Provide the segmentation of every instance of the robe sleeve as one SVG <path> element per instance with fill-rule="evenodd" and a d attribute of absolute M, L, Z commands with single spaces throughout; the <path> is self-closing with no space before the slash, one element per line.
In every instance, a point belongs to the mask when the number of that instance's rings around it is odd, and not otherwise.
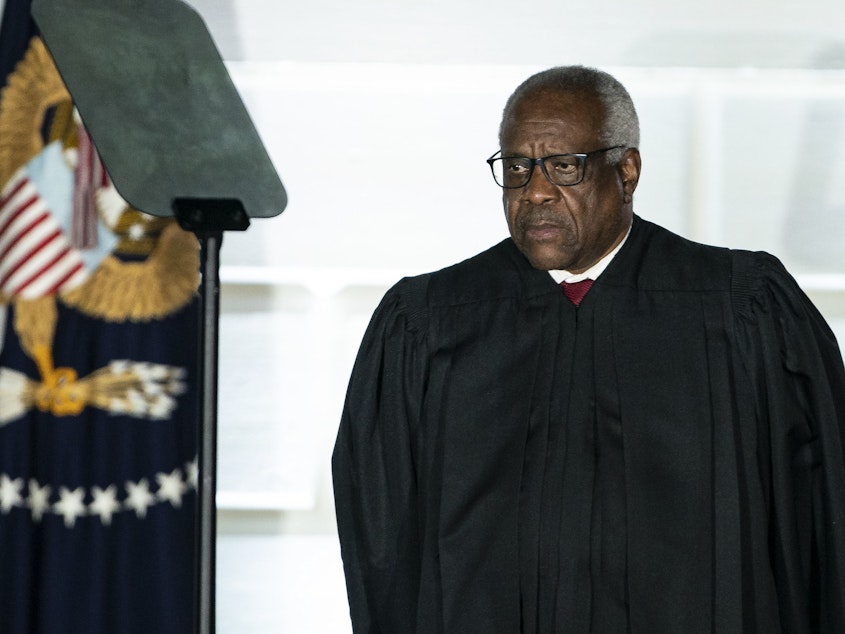
<path fill-rule="evenodd" d="M 418 315 L 409 314 L 401 290 L 414 283 L 406 280 L 389 291 L 375 312 L 363 339 L 352 373 L 332 460 L 336 515 L 353 629 L 357 633 L 386 633 L 414 631 L 420 571 L 420 565 L 416 479 L 412 446 L 413 432 L 418 422 L 424 382 L 423 357 Z"/>
<path fill-rule="evenodd" d="M 841 354 L 833 334 L 824 319 L 776 258 L 770 255 L 735 252 L 733 282 L 739 339 L 742 343 L 744 363 L 752 379 L 756 395 L 758 454 L 769 499 L 769 548 L 783 632 L 845 632 L 845 438 L 845 371 Z"/>

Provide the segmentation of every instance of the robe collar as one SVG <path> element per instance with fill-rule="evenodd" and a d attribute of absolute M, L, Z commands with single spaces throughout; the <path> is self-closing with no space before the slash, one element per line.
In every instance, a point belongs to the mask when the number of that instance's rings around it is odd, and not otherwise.
<path fill-rule="evenodd" d="M 625 236 L 615 248 L 584 272 L 577 274 L 573 274 L 565 270 L 550 270 L 549 273 L 556 283 L 559 284 L 564 281 L 568 283 L 574 283 L 582 281 L 586 279 L 595 280 L 601 275 L 622 247 L 629 237 L 632 224 L 628 229 Z"/>
<path fill-rule="evenodd" d="M 636 275 L 636 268 L 631 261 L 632 257 L 636 260 L 641 249 L 638 245 L 642 238 L 642 232 L 647 223 L 634 214 L 631 226 L 627 236 L 607 259 L 601 278 L 596 284 L 625 285 L 631 283 L 631 277 Z M 528 297 L 560 293 L 560 287 L 548 270 L 534 269 L 509 236 L 498 247 L 500 254 L 510 261 L 508 268 L 519 276 L 522 292 Z"/>

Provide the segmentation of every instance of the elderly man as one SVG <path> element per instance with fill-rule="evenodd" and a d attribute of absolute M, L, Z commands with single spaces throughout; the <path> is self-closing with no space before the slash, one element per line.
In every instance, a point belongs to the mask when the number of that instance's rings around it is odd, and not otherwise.
<path fill-rule="evenodd" d="M 540 72 L 523 83 L 505 104 L 498 151 L 489 161 L 502 195 L 511 238 L 470 259 L 439 272 L 403 280 L 386 294 L 367 331 L 352 376 L 333 458 L 337 520 L 355 632 L 411 633 L 628 632 L 645 634 L 703 632 L 845 632 L 845 465 L 843 459 L 845 372 L 834 337 L 820 315 L 773 256 L 692 243 L 634 215 L 632 199 L 640 173 L 637 116 L 627 91 L 610 75 L 580 66 Z"/>

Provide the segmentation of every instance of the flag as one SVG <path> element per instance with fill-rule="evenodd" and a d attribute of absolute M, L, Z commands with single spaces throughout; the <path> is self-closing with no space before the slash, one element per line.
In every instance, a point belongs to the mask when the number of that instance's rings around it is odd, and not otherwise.
<path fill-rule="evenodd" d="M 4 634 L 105 633 L 183 634 L 192 630 L 194 605 L 194 515 L 197 479 L 196 440 L 198 423 L 197 354 L 199 254 L 196 238 L 168 219 L 156 218 L 131 208 L 117 195 L 29 14 L 29 0 L 6 0 L 0 28 L 0 283 L 0 629 Z"/>

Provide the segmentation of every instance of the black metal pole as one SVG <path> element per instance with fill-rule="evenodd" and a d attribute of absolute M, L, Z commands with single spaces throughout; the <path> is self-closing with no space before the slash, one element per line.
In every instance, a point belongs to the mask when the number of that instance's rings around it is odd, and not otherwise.
<path fill-rule="evenodd" d="M 198 482 L 196 520 L 196 573 L 195 580 L 197 596 L 196 630 L 198 634 L 215 634 L 216 508 L 217 444 L 217 403 L 219 332 L 219 258 L 223 232 L 211 232 L 206 235 L 199 236 L 201 251 L 201 282 L 200 291 L 202 315 L 202 325 L 199 338 L 201 359 L 199 378 L 201 387 L 200 406 L 200 427 L 198 435 Z"/>
<path fill-rule="evenodd" d="M 181 227 L 196 234 L 200 244 L 200 293 L 202 321 L 199 334 L 199 423 L 197 439 L 198 463 L 198 482 L 195 532 L 195 633 L 200 634 L 215 634 L 216 524 L 217 420 L 218 358 L 219 345 L 220 253 L 224 230 L 245 230 L 249 225 L 249 219 L 239 200 L 182 198 L 173 201 L 174 213 Z"/>

